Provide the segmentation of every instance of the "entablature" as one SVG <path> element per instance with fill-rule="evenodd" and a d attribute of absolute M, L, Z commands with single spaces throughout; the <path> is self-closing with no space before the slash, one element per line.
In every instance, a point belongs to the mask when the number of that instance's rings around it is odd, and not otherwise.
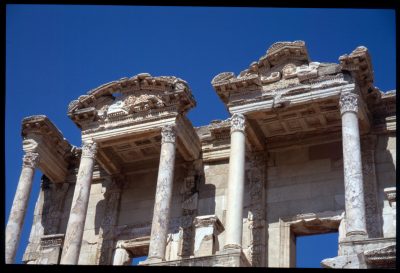
<path fill-rule="evenodd" d="M 141 123 L 166 117 L 175 116 L 179 114 L 185 114 L 196 105 L 194 98 L 188 85 L 184 80 L 171 76 L 166 76 L 154 77 L 147 73 L 142 73 L 130 78 L 123 78 L 118 81 L 114 81 L 103 85 L 90 91 L 86 94 L 71 102 L 68 108 L 68 115 L 82 131 L 82 134 L 85 134 L 108 129 L 126 126 L 137 123 Z"/>
<path fill-rule="evenodd" d="M 44 115 L 35 115 L 23 119 L 21 132 L 23 139 L 23 150 L 26 152 L 37 152 L 40 158 L 39 167 L 45 176 L 46 175 L 52 182 L 59 183 L 64 182 L 68 173 L 69 168 L 75 163 L 77 154 L 76 147 L 72 146 L 63 136 L 56 126 Z"/>

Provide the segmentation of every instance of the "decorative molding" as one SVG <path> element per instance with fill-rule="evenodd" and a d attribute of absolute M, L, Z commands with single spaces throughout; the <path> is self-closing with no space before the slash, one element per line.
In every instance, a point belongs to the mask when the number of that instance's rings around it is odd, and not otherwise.
<path fill-rule="evenodd" d="M 396 246 L 397 245 L 393 244 L 382 248 L 375 249 L 367 251 L 364 251 L 364 256 L 367 264 L 369 264 L 375 266 L 391 267 L 395 267 L 396 261 Z"/>
<path fill-rule="evenodd" d="M 40 157 L 38 153 L 32 152 L 27 152 L 23 157 L 23 168 L 30 168 L 34 169 L 37 167 L 38 167 L 40 161 Z"/>
<path fill-rule="evenodd" d="M 194 219 L 193 223 L 195 227 L 195 228 L 204 227 L 212 227 L 219 233 L 220 233 L 225 230 L 221 222 L 217 216 L 215 215 L 206 215 L 204 216 L 198 216 Z"/>
<path fill-rule="evenodd" d="M 385 188 L 384 191 L 386 197 L 390 204 L 397 202 L 396 201 L 396 187 L 392 187 L 388 188 Z"/>
<path fill-rule="evenodd" d="M 341 94 L 339 102 L 341 115 L 342 115 L 347 112 L 355 112 L 357 115 L 359 108 L 359 96 L 355 94 L 351 93 L 344 93 L 346 94 Z"/>
<path fill-rule="evenodd" d="M 97 148 L 97 143 L 95 142 L 86 142 L 88 143 L 84 143 L 82 147 L 82 153 L 81 157 L 84 158 L 90 158 L 94 159 L 96 158 Z"/>
<path fill-rule="evenodd" d="M 245 131 L 245 118 L 243 114 L 239 114 L 235 113 L 235 115 L 234 113 L 230 119 L 231 130 L 231 134 L 236 131 L 243 132 Z"/>
<path fill-rule="evenodd" d="M 64 240 L 64 234 L 53 234 L 49 235 L 45 235 L 41 237 L 40 241 L 40 245 L 41 249 L 58 247 L 62 247 Z"/>
<path fill-rule="evenodd" d="M 162 144 L 167 143 L 171 143 L 175 144 L 176 142 L 176 131 L 175 126 L 169 125 L 165 126 L 164 126 L 161 131 L 162 138 L 161 142 Z"/>

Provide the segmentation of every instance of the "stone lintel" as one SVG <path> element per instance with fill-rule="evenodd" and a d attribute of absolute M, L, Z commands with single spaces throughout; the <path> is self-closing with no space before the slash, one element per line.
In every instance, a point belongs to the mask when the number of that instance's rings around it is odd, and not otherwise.
<path fill-rule="evenodd" d="M 193 222 L 193 223 L 196 228 L 203 227 L 212 227 L 216 234 L 221 232 L 224 231 L 224 228 L 221 222 L 217 216 L 215 215 L 205 215 L 201 216 L 196 216 Z"/>

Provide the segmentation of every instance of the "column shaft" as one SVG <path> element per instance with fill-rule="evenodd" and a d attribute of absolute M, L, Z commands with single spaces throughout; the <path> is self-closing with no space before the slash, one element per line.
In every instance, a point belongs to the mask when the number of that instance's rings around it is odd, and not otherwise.
<path fill-rule="evenodd" d="M 344 176 L 345 192 L 346 227 L 346 237 L 353 236 L 361 236 L 363 237 L 367 235 L 366 228 L 364 193 L 360 141 L 358 118 L 358 96 L 354 94 L 349 93 L 341 96 L 340 103 L 342 118 L 342 131 L 343 153 Z"/>
<path fill-rule="evenodd" d="M 154 209 L 149 249 L 148 260 L 150 261 L 165 261 L 165 254 L 168 231 L 168 227 L 173 184 L 175 159 L 175 141 L 176 137 L 174 128 L 169 126 L 162 128 L 162 141 L 158 175 Z"/>
<path fill-rule="evenodd" d="M 83 145 L 82 150 L 82 155 L 79 168 L 77 180 L 75 187 L 73 199 L 65 237 L 65 239 L 60 264 L 71 264 L 75 265 L 78 263 L 82 240 L 85 222 L 89 199 L 90 190 L 93 172 L 93 169 L 97 147 L 96 143 L 88 143 Z"/>
<path fill-rule="evenodd" d="M 17 188 L 6 228 L 6 251 L 5 255 L 7 264 L 11 264 L 15 262 L 15 257 L 19 242 L 30 195 L 31 192 L 35 169 L 39 162 L 39 156 L 37 153 L 27 152 L 23 159 L 23 165 Z"/>
<path fill-rule="evenodd" d="M 244 132 L 245 124 L 245 120 L 243 115 L 234 114 L 231 119 L 231 142 L 229 166 L 228 193 L 226 220 L 226 227 L 225 244 L 224 248 L 241 248 L 242 240 L 243 216 L 242 218 L 243 210 L 244 177 L 245 171 L 245 136 Z"/>

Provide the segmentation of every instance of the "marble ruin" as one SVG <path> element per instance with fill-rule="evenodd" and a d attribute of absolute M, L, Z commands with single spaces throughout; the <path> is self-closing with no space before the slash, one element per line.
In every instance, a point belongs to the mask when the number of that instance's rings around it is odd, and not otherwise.
<path fill-rule="evenodd" d="M 383 92 L 374 86 L 372 61 L 367 48 L 360 46 L 350 53 L 339 57 L 339 63 L 311 62 L 304 41 L 274 43 L 261 58 L 239 74 L 224 72 L 213 77 L 211 84 L 231 114 L 230 119 L 213 121 L 208 125 L 195 128 L 185 114 L 196 105 L 188 83 L 173 76 L 155 76 L 145 73 L 105 84 L 90 91 L 68 105 L 68 115 L 81 131 L 83 147 L 71 145 L 45 115 L 26 117 L 22 122 L 23 150 L 22 171 L 6 229 L 6 263 L 14 263 L 35 169 L 39 168 L 43 174 L 28 245 L 22 261 L 28 264 L 129 265 L 134 257 L 147 256 L 140 266 L 218 266 L 295 267 L 296 236 L 338 232 L 339 236 L 337 256 L 321 260 L 321 266 L 328 268 L 394 268 L 396 260 L 396 91 Z"/>

